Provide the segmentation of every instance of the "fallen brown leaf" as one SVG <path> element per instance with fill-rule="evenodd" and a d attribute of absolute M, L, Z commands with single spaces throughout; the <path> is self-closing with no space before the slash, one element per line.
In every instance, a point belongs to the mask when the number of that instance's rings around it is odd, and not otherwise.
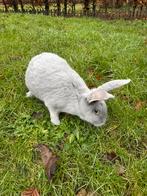
<path fill-rule="evenodd" d="M 89 192 L 87 192 L 83 187 L 82 189 L 80 189 L 76 195 L 77 196 L 95 196 L 96 194 L 92 192 L 87 191 Z"/>
<path fill-rule="evenodd" d="M 130 97 L 124 94 L 124 95 L 121 96 L 122 99 L 128 101 L 130 100 Z"/>
<path fill-rule="evenodd" d="M 87 70 L 88 73 L 91 77 L 93 75 L 95 71 L 94 67 L 92 67 L 90 66 Z"/>
<path fill-rule="evenodd" d="M 38 189 L 33 188 L 29 188 L 31 189 L 28 189 L 22 192 L 21 195 L 22 196 L 40 196 L 40 195 L 37 190 Z"/>
<path fill-rule="evenodd" d="M 137 102 L 136 100 L 135 106 L 135 110 L 139 111 L 139 110 L 143 108 L 145 104 L 145 101 L 142 101 L 138 100 Z"/>
<path fill-rule="evenodd" d="M 104 161 L 112 161 L 110 162 L 115 163 L 116 160 L 120 161 L 121 160 L 119 156 L 113 151 L 109 152 L 106 152 L 104 155 L 104 159 L 103 157 Z"/>
<path fill-rule="evenodd" d="M 103 79 L 102 75 L 98 75 L 97 73 L 96 78 L 98 80 L 102 80 Z"/>
<path fill-rule="evenodd" d="M 56 168 L 56 163 L 58 159 L 59 158 L 55 155 L 53 153 L 51 150 L 52 149 L 49 149 L 47 145 L 41 144 L 40 144 L 36 146 L 37 151 L 39 151 L 41 156 L 41 158 L 45 168 L 45 171 L 49 181 L 51 180 L 55 172 Z"/>
<path fill-rule="evenodd" d="M 87 196 L 96 196 L 96 194 L 91 192 L 89 192 L 88 191 Z"/>
<path fill-rule="evenodd" d="M 117 169 L 117 173 L 119 176 L 123 176 L 124 175 L 126 171 L 124 166 L 122 165 L 118 165 Z"/>
<path fill-rule="evenodd" d="M 94 68 L 93 67 L 89 67 L 87 70 L 89 77 L 93 77 L 97 79 L 98 80 L 100 80 L 104 77 L 100 74 L 96 74 L 96 72 Z"/>
<path fill-rule="evenodd" d="M 77 196 L 87 196 L 87 191 L 83 188 L 79 191 L 78 192 L 76 195 Z"/>

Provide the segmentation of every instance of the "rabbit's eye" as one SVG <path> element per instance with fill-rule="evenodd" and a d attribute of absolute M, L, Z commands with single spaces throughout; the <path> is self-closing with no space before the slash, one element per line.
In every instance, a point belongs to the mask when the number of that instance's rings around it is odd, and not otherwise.
<path fill-rule="evenodd" d="M 94 111 L 96 115 L 100 115 L 98 114 L 100 113 L 98 109 L 95 109 Z"/>

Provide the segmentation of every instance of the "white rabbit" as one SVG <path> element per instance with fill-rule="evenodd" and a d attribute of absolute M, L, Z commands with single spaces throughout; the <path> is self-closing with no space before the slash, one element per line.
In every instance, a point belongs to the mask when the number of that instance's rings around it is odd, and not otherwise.
<path fill-rule="evenodd" d="M 95 89 L 89 89 L 83 80 L 68 64 L 64 59 L 55 54 L 51 53 L 42 53 L 32 58 L 29 64 L 26 72 L 25 79 L 26 85 L 29 90 L 27 97 L 34 96 L 43 101 L 50 113 L 51 122 L 56 125 L 60 125 L 59 114 L 61 112 L 69 113 L 78 116 L 82 119 L 96 126 L 104 125 L 107 117 L 107 107 L 105 101 L 110 98 L 114 98 L 115 97 L 107 92 L 111 90 L 117 88 L 126 84 L 130 82 L 130 79 L 122 80 L 116 80 L 108 82 Z"/>

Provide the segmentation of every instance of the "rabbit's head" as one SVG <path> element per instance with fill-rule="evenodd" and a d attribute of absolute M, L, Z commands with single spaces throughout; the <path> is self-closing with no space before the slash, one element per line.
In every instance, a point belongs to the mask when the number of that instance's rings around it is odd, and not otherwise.
<path fill-rule="evenodd" d="M 126 79 L 128 80 L 114 80 L 106 83 L 102 85 L 97 88 L 90 90 L 90 92 L 86 94 L 83 95 L 80 101 L 80 118 L 96 126 L 101 126 L 105 124 L 107 117 L 107 107 L 105 101 L 111 98 L 114 98 L 114 96 L 107 91 L 109 91 L 122 86 L 130 82 L 130 79 Z"/>

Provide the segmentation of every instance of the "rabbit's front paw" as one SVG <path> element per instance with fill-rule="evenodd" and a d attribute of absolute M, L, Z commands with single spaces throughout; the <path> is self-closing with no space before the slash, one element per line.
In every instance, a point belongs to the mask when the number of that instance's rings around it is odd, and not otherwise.
<path fill-rule="evenodd" d="M 26 93 L 26 97 L 32 97 L 34 95 L 30 92 L 32 91 L 30 91 Z"/>
<path fill-rule="evenodd" d="M 60 125 L 60 120 L 56 118 L 52 118 L 54 119 L 51 119 L 51 122 L 55 125 Z"/>
<path fill-rule="evenodd" d="M 48 107 L 48 103 L 45 103 L 45 104 L 48 108 L 50 115 L 51 122 L 55 125 L 60 125 L 59 114 L 60 113 L 56 111 L 53 107 L 49 106 Z"/>

